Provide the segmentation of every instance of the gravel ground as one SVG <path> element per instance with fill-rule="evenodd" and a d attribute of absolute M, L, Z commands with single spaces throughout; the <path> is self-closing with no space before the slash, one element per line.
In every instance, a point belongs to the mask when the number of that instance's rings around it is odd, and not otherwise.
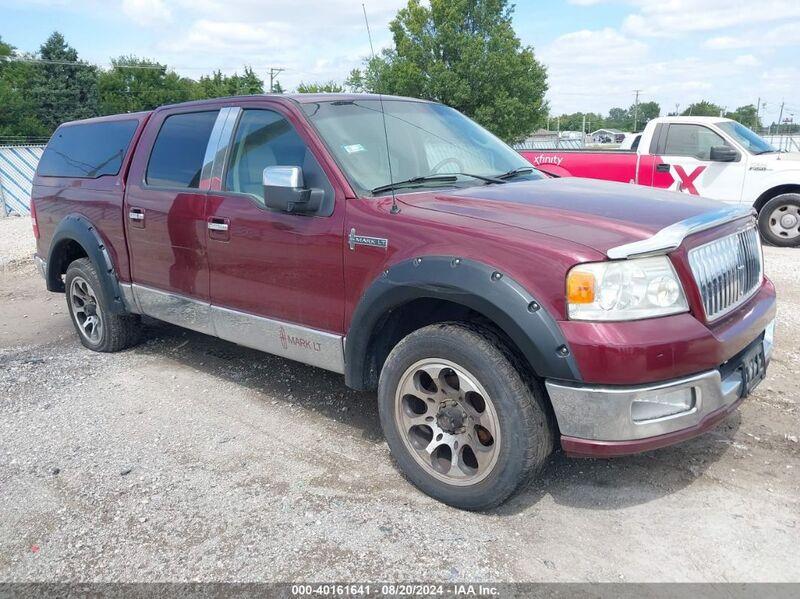
<path fill-rule="evenodd" d="M 800 368 L 800 252 L 767 248 L 767 270 L 780 291 L 777 349 L 767 380 L 737 412 L 711 433 L 673 448 L 615 460 L 569 460 L 555 453 L 542 478 L 501 508 L 485 514 L 459 512 L 416 492 L 395 470 L 379 428 L 374 395 L 347 390 L 340 376 L 149 320 L 142 345 L 119 354 L 95 354 L 81 348 L 68 321 L 63 296 L 48 294 L 28 261 L 0 270 L 0 581 L 295 581 L 433 580 L 536 581 L 800 581 L 800 443 L 800 415 L 795 377 Z M 30 241 L 8 242 L 10 233 L 30 226 L 27 219 L 0 222 L 0 256 L 30 254 Z"/>
<path fill-rule="evenodd" d="M 29 260 L 35 251 L 35 244 L 32 233 L 30 217 L 12 217 L 0 218 L 0 270 L 10 267 L 23 261 Z"/>

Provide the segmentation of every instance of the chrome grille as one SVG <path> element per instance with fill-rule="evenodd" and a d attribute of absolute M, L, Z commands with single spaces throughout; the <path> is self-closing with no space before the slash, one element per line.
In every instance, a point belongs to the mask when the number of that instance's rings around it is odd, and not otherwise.
<path fill-rule="evenodd" d="M 749 299 L 759 289 L 763 276 L 762 254 L 757 229 L 753 227 L 713 241 L 689 251 L 690 266 L 700 291 L 707 321 L 714 320 L 725 315 Z"/>

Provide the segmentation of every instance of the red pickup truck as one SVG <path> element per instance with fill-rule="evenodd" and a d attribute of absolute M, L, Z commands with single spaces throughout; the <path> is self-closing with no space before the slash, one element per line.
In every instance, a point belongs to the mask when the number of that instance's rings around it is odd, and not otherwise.
<path fill-rule="evenodd" d="M 557 444 L 573 456 L 615 456 L 661 447 L 701 433 L 725 417 L 764 377 L 772 349 L 775 308 L 774 286 L 764 277 L 759 237 L 751 210 L 629 185 L 544 176 L 506 145 L 456 111 L 439 104 L 405 98 L 358 95 L 242 96 L 168 106 L 156 110 L 64 124 L 56 131 L 43 154 L 34 183 L 32 209 L 38 265 L 50 291 L 63 293 L 80 341 L 92 351 L 118 351 L 137 342 L 142 314 L 342 374 L 350 388 L 376 390 L 382 428 L 399 468 L 425 493 L 462 509 L 484 509 L 498 505 L 541 468 Z"/>
<path fill-rule="evenodd" d="M 786 247 L 800 247 L 800 152 L 779 152 L 747 127 L 730 119 L 711 117 L 661 117 L 649 121 L 642 133 L 634 137 L 630 148 L 626 150 L 521 150 L 522 155 L 540 170 L 557 177 L 582 177 L 607 180 L 673 190 L 692 196 L 702 196 L 756 209 L 761 236 L 771 244 Z"/>

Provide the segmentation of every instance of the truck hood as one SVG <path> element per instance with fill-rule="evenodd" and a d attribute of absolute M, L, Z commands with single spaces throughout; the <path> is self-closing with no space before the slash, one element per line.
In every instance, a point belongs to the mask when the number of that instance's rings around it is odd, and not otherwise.
<path fill-rule="evenodd" d="M 679 193 L 653 189 L 635 185 L 577 178 L 553 178 L 479 187 L 473 187 L 455 191 L 406 194 L 399 198 L 402 202 L 416 207 L 514 227 L 578 243 L 604 253 L 612 247 L 648 238 L 666 226 L 719 207 L 719 202 Z"/>
<path fill-rule="evenodd" d="M 789 152 L 787 153 L 775 153 L 753 156 L 750 160 L 750 169 L 762 165 L 772 170 L 795 170 L 800 168 L 800 152 Z"/>

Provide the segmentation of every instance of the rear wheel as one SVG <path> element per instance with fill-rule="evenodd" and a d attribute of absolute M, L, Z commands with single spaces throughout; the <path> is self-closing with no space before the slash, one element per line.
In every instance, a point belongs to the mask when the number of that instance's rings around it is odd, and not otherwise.
<path fill-rule="evenodd" d="M 544 392 L 538 384 L 526 382 L 503 351 L 498 340 L 486 332 L 456 323 L 430 325 L 407 336 L 391 352 L 382 370 L 379 387 L 379 411 L 386 439 L 399 467 L 414 485 L 438 500 L 463 509 L 478 510 L 489 509 L 503 502 L 528 478 L 543 466 L 553 447 L 553 433 L 547 414 Z"/>
<path fill-rule="evenodd" d="M 759 227 L 762 239 L 775 246 L 788 247 L 795 247 L 800 246 L 800 193 L 788 193 L 776 196 L 767 202 L 762 208 L 759 214 Z"/>
<path fill-rule="evenodd" d="M 119 315 L 109 313 L 101 292 L 100 279 L 91 261 L 86 257 L 70 263 L 65 275 L 65 286 L 69 313 L 82 344 L 93 351 L 104 352 L 112 352 L 119 351 L 135 344 L 139 340 L 141 322 L 138 315 Z"/>

